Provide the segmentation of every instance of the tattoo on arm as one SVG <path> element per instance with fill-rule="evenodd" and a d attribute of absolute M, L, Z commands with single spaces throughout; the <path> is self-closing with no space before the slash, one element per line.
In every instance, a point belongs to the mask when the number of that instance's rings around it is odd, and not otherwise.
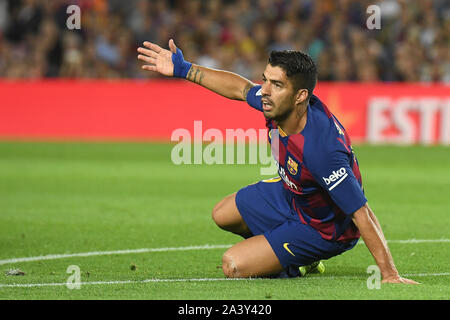
<path fill-rule="evenodd" d="M 194 83 L 198 84 L 224 96 L 229 97 L 232 99 L 247 101 L 246 100 L 249 90 L 256 85 L 248 81 L 244 88 L 242 92 L 242 100 L 239 94 L 239 90 L 240 83 L 237 87 L 233 84 L 229 86 L 233 87 L 230 89 L 218 89 L 216 84 L 210 82 L 215 82 L 213 77 L 208 77 L 206 82 L 204 84 L 203 82 L 205 75 L 209 70 L 206 68 L 202 70 L 200 66 L 193 64 L 189 70 L 186 79 Z M 228 91 L 233 91 L 232 93 L 228 93 Z"/>
<path fill-rule="evenodd" d="M 246 101 L 246 98 L 249 91 L 253 86 L 251 83 L 248 83 L 245 87 L 243 91 L 243 100 Z"/>
<path fill-rule="evenodd" d="M 192 65 L 188 72 L 186 79 L 190 81 L 192 81 L 191 78 L 192 80 L 192 75 L 194 67 L 193 65 Z"/>
<path fill-rule="evenodd" d="M 204 73 L 197 67 L 193 65 L 190 69 L 186 78 L 188 80 L 200 85 L 202 85 L 202 81 L 204 77 Z"/>

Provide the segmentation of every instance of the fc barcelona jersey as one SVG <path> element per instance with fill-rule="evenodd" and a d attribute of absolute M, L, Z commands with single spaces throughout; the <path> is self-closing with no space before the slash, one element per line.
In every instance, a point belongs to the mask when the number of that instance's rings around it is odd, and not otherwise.
<path fill-rule="evenodd" d="M 364 205 L 367 201 L 363 191 L 362 180 L 357 159 L 352 149 L 350 139 L 343 126 L 322 102 L 313 94 L 307 107 L 307 120 L 304 129 L 299 133 L 291 135 L 284 134 L 275 121 L 270 119 L 266 119 L 266 125 L 268 129 L 268 138 L 272 148 L 272 152 L 285 188 L 293 193 L 291 206 L 297 213 L 301 222 L 309 225 L 318 231 L 324 239 L 336 241 L 347 241 L 359 238 L 359 232 L 352 220 L 352 214 Z M 261 86 L 255 86 L 248 92 L 247 99 L 248 104 L 259 111 L 263 111 L 260 92 Z"/>

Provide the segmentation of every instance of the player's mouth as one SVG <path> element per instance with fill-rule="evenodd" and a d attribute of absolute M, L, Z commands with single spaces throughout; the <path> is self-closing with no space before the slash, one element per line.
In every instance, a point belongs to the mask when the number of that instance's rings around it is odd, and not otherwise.
<path fill-rule="evenodd" d="M 272 110 L 273 107 L 271 103 L 267 101 L 264 101 L 263 99 L 262 103 L 262 107 L 264 111 L 268 111 Z"/>

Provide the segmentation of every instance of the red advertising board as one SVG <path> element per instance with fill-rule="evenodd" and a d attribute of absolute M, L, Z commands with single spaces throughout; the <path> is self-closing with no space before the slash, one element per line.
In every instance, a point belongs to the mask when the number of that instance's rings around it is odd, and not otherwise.
<path fill-rule="evenodd" d="M 397 84 L 323 84 L 318 86 L 316 93 L 327 105 L 343 124 L 354 140 L 371 143 L 428 144 L 450 144 L 450 86 L 422 84 Z"/>
<path fill-rule="evenodd" d="M 0 139 L 135 140 L 157 140 L 170 141 L 173 131 L 182 128 L 194 133 L 194 121 L 201 121 L 203 130 L 213 128 L 225 133 L 226 129 L 264 129 L 264 118 L 260 113 L 242 102 L 229 100 L 192 83 L 178 80 L 142 81 L 73 81 L 68 80 L 24 81 L 4 81 L 0 82 Z M 331 110 L 343 124 L 355 142 L 384 143 L 395 143 L 450 144 L 450 87 L 442 84 L 396 84 L 319 83 L 315 93 Z"/>

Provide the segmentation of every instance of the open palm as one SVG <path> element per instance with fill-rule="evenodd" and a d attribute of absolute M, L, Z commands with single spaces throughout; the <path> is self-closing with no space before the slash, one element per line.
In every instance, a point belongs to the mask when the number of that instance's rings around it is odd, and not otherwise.
<path fill-rule="evenodd" d="M 176 47 L 173 40 L 169 40 L 169 45 L 170 51 L 162 48 L 156 44 L 147 41 L 143 43 L 145 48 L 141 47 L 136 50 L 140 53 L 137 58 L 142 61 L 148 63 L 142 66 L 142 69 L 150 71 L 154 71 L 158 72 L 163 75 L 168 76 L 173 76 L 174 70 L 174 66 L 172 60 L 172 53 L 176 53 Z"/>

